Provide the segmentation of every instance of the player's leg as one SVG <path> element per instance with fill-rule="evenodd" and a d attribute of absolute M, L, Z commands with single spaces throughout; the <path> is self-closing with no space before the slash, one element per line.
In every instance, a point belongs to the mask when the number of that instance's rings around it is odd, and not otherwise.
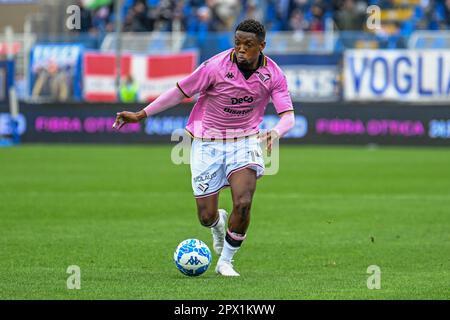
<path fill-rule="evenodd" d="M 221 254 L 224 243 L 226 222 L 227 222 L 227 215 L 226 211 L 222 209 L 218 209 L 218 199 L 219 193 L 217 193 L 206 197 L 196 198 L 198 217 L 201 224 L 206 227 L 210 228 L 213 238 L 213 248 L 216 253 Z"/>
<path fill-rule="evenodd" d="M 233 173 L 229 178 L 231 189 L 233 205 L 233 210 L 228 223 L 229 230 L 233 233 L 241 235 L 245 235 L 249 225 L 250 219 L 250 212 L 253 196 L 256 189 L 256 174 L 255 170 L 248 168 L 243 169 Z"/>
<path fill-rule="evenodd" d="M 192 186 L 196 200 L 198 216 L 200 222 L 203 226 L 211 228 L 211 232 L 213 237 L 213 249 L 218 255 L 222 251 L 225 234 L 225 228 L 227 217 L 226 211 L 218 208 L 218 195 L 221 189 L 229 185 L 226 177 L 223 162 L 223 154 L 220 149 L 221 143 L 205 142 L 196 139 L 192 144 L 191 155 L 191 164 Z"/>
<path fill-rule="evenodd" d="M 198 218 L 201 224 L 206 227 L 213 227 L 218 221 L 219 216 L 218 211 L 218 193 L 211 195 L 205 197 L 197 198 L 196 199 Z"/>
<path fill-rule="evenodd" d="M 226 276 L 240 276 L 233 268 L 231 263 L 233 257 L 239 249 L 246 236 L 246 232 L 250 222 L 250 214 L 253 197 L 256 187 L 257 174 L 255 170 L 248 168 L 243 168 L 232 173 L 228 178 L 231 188 L 233 205 L 233 209 L 228 222 L 228 227 L 226 232 L 224 246 L 215 271 Z"/>

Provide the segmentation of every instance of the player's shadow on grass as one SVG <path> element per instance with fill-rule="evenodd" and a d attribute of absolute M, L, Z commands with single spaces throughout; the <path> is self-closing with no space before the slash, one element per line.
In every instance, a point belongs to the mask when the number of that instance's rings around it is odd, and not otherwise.
<path fill-rule="evenodd" d="M 210 273 L 206 273 L 199 276 L 186 276 L 180 273 L 181 274 L 170 274 L 169 279 L 185 281 L 200 281 L 214 279 L 221 279 L 226 278 L 213 272 L 208 272 Z M 237 278 L 235 277 L 226 277 L 229 278 Z"/>

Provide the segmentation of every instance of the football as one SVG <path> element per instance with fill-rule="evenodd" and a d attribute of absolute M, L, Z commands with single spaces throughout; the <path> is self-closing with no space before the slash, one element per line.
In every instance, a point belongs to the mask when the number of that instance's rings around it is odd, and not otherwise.
<path fill-rule="evenodd" d="M 204 273 L 209 267 L 212 261 L 212 257 L 211 252 L 209 248 L 203 241 L 196 239 L 188 239 L 181 242 L 177 247 L 174 253 L 174 261 L 179 271 L 188 276 L 198 276 Z"/>

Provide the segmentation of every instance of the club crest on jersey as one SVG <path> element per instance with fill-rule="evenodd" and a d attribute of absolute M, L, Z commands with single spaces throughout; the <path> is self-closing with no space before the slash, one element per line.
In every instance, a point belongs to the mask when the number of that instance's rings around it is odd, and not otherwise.
<path fill-rule="evenodd" d="M 269 73 L 266 73 L 264 74 L 258 71 L 254 72 L 257 73 L 257 74 L 261 81 L 265 83 L 266 82 L 270 80 L 271 76 Z"/>

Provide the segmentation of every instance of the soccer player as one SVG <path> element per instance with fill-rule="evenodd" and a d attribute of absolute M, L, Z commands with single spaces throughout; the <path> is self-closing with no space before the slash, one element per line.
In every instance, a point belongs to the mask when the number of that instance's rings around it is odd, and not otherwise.
<path fill-rule="evenodd" d="M 265 46 L 265 27 L 260 23 L 252 19 L 241 22 L 236 28 L 234 48 L 220 53 L 201 64 L 192 74 L 179 82 L 139 112 L 129 112 L 125 111 L 118 113 L 113 127 L 119 129 L 126 123 L 137 122 L 179 104 L 185 98 L 189 98 L 199 93 L 199 97 L 191 112 L 186 129 L 192 138 L 191 153 L 191 162 L 192 186 L 196 200 L 198 215 L 201 225 L 211 228 L 213 239 L 213 248 L 220 257 L 214 270 L 219 274 L 225 276 L 239 276 L 232 264 L 233 257 L 245 239 L 250 220 L 250 212 L 257 179 L 264 174 L 264 161 L 260 145 L 261 140 L 267 144 L 267 151 L 270 153 L 274 139 L 279 139 L 294 126 L 294 110 L 284 75 L 276 63 L 262 53 Z M 268 132 L 260 134 L 259 129 L 266 107 L 271 98 L 280 119 L 276 126 Z M 229 218 L 226 211 L 218 208 L 219 191 L 229 185 L 231 189 L 233 208 Z"/>

